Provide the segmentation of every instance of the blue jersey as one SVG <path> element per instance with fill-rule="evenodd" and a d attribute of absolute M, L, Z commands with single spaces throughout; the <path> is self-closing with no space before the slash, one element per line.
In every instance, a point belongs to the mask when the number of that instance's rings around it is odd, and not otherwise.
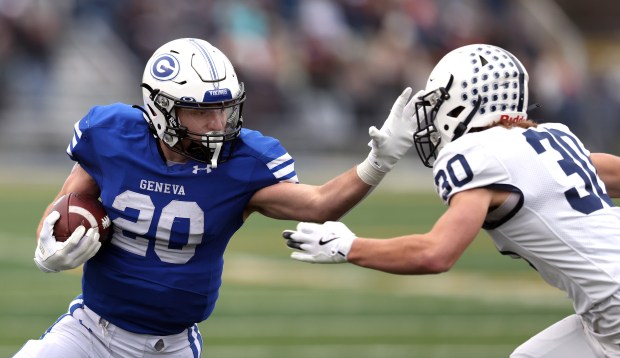
<path fill-rule="evenodd" d="M 124 329 L 136 333 L 158 335 L 176 334 L 211 315 L 218 295 L 223 267 L 223 254 L 230 238 L 243 225 L 243 212 L 254 193 L 262 188 L 284 181 L 297 182 L 293 159 L 277 140 L 247 129 L 242 130 L 231 158 L 214 169 L 210 165 L 190 160 L 185 164 L 167 165 L 159 153 L 158 139 L 151 134 L 140 110 L 124 104 L 95 107 L 74 126 L 74 138 L 67 149 L 69 156 L 94 178 L 101 191 L 101 199 L 113 224 L 113 237 L 84 267 L 82 284 L 84 303 L 104 318 Z"/>

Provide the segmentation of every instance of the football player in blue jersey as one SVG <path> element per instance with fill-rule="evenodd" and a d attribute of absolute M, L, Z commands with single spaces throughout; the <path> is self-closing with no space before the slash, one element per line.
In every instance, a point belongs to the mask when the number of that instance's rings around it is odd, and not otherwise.
<path fill-rule="evenodd" d="M 217 300 L 223 268 L 223 254 L 229 240 L 251 213 L 257 212 L 272 218 L 321 222 L 338 219 L 367 195 L 413 144 L 413 103 L 410 87 L 399 96 L 382 128 L 369 128 L 371 152 L 362 163 L 320 186 L 303 185 L 298 182 L 293 159 L 277 140 L 242 127 L 242 111 L 246 93 L 229 60 L 222 52 L 204 40 L 185 38 L 168 42 L 157 50 L 146 65 L 142 83 L 144 107 L 116 104 L 95 107 L 75 125 L 67 153 L 76 163 L 57 196 L 71 192 L 86 193 L 100 198 L 113 224 L 113 234 L 108 244 L 100 245 L 97 231 L 79 227 L 66 242 L 56 242 L 52 230 L 60 214 L 48 207 L 41 220 L 34 261 L 43 272 L 57 272 L 83 266 L 82 293 L 71 303 L 68 311 L 37 340 L 29 340 L 16 356 L 53 358 L 80 357 L 200 357 L 202 346 L 197 324 L 209 317 Z"/>
<path fill-rule="evenodd" d="M 609 154 L 590 153 L 581 142 L 565 125 L 557 123 L 538 124 L 528 119 L 528 74 L 520 61 L 507 51 L 495 46 L 479 44 L 461 47 L 447 54 L 432 71 L 423 94 L 416 96 L 418 124 L 414 139 L 422 163 L 433 168 L 435 188 L 448 208 L 428 233 L 405 235 L 389 239 L 359 238 L 340 222 L 315 223 L 301 222 L 294 231 L 283 232 L 294 259 L 314 263 L 348 263 L 396 274 L 429 274 L 445 272 L 456 262 L 482 229 L 486 230 L 500 253 L 528 261 L 547 283 L 565 292 L 572 301 L 575 313 L 547 328 L 517 348 L 510 357 L 581 358 L 620 357 L 620 210 L 609 197 L 620 197 L 620 158 Z"/>

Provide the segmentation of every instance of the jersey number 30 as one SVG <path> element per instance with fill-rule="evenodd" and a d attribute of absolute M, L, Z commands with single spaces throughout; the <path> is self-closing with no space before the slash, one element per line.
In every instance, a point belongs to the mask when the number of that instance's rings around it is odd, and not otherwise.
<path fill-rule="evenodd" d="M 572 208 L 584 214 L 589 214 L 603 208 L 607 203 L 607 206 L 613 206 L 612 201 L 599 185 L 597 176 L 592 167 L 587 156 L 574 136 L 568 133 L 555 129 L 550 129 L 547 131 L 537 131 L 529 129 L 523 133 L 527 141 L 533 148 L 540 155 L 550 150 L 556 151 L 560 159 L 556 161 L 566 176 L 577 175 L 583 183 L 564 192 L 566 198 Z M 580 195 L 578 187 L 588 193 L 584 195 Z M 542 144 L 545 140 L 549 143 L 548 148 Z"/>
<path fill-rule="evenodd" d="M 614 206 L 612 201 L 599 184 L 598 178 L 591 163 L 578 140 L 570 134 L 556 129 L 550 129 L 546 131 L 541 131 L 529 129 L 523 133 L 527 142 L 539 155 L 552 154 L 564 174 L 568 177 L 576 175 L 577 184 L 564 192 L 566 199 L 572 208 L 586 215 L 608 206 Z M 461 187 L 471 181 L 474 175 L 465 157 L 461 154 L 457 154 L 447 161 L 446 168 L 438 171 L 435 177 L 435 183 L 445 201 L 454 187 Z M 545 141 L 549 145 L 544 145 Z"/>

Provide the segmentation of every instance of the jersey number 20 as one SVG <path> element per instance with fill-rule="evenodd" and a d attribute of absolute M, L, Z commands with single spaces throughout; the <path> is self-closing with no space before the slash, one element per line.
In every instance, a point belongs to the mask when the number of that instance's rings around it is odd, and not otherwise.
<path fill-rule="evenodd" d="M 201 243 L 204 231 L 204 213 L 197 203 L 173 200 L 160 210 L 158 221 L 154 251 L 162 262 L 177 264 L 183 264 L 187 262 L 194 256 L 197 245 Z M 155 213 L 156 208 L 149 196 L 128 190 L 117 196 L 112 205 L 116 209 L 123 211 L 130 210 L 138 212 L 136 221 L 132 221 L 122 218 L 116 218 L 113 222 L 120 229 L 120 235 L 115 234 L 112 240 L 113 244 L 137 255 L 146 256 L 149 241 L 145 238 L 137 235 L 145 235 L 151 227 Z M 189 228 L 187 242 L 174 242 L 172 235 L 172 227 L 175 222 L 180 220 L 188 222 Z M 136 237 L 127 237 L 124 228 L 131 228 L 131 232 L 135 233 Z"/>

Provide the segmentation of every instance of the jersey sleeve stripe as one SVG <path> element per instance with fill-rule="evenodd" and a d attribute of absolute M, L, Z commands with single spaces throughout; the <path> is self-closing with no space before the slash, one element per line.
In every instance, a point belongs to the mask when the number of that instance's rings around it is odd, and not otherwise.
<path fill-rule="evenodd" d="M 290 163 L 290 164 L 278 170 L 273 172 L 273 174 L 277 179 L 281 179 L 286 177 L 290 177 L 292 175 L 290 174 L 295 175 L 295 172 L 294 163 Z"/>
<path fill-rule="evenodd" d="M 267 167 L 273 174 L 275 178 L 283 182 L 288 182 L 299 183 L 298 178 L 295 171 L 293 158 L 287 152 L 279 157 L 267 163 Z"/>
<path fill-rule="evenodd" d="M 267 167 L 271 170 L 287 162 L 292 160 L 292 157 L 287 153 L 286 153 L 281 156 L 267 163 Z"/>
<path fill-rule="evenodd" d="M 71 142 L 68 146 L 66 151 L 69 156 L 72 157 L 73 157 L 72 152 L 73 149 L 77 143 L 75 136 L 74 136 Z"/>
<path fill-rule="evenodd" d="M 73 147 L 74 149 L 77 144 L 78 140 L 82 137 L 82 132 L 79 128 L 79 124 L 80 122 L 79 121 L 75 123 L 74 128 L 74 135 L 71 142 L 68 146 L 66 151 L 69 156 L 73 157 L 72 153 Z"/>
<path fill-rule="evenodd" d="M 271 172 L 275 173 L 286 169 L 287 168 L 291 166 L 294 166 L 294 161 L 291 157 L 291 159 L 276 166 L 269 168 L 271 171 Z"/>
<path fill-rule="evenodd" d="M 79 138 L 77 139 L 81 138 L 82 134 L 82 132 L 79 127 L 80 121 L 77 121 L 74 125 L 75 135 Z"/>

